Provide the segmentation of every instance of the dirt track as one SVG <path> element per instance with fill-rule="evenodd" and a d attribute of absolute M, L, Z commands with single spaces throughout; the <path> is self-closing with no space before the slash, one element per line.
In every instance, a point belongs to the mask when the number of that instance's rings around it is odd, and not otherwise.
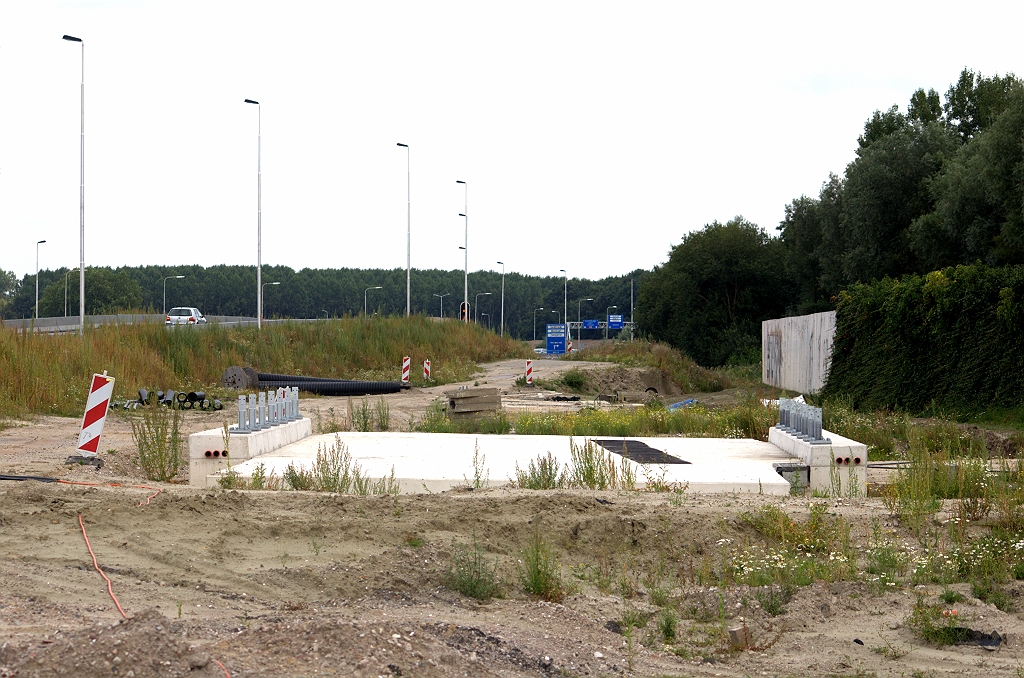
<path fill-rule="evenodd" d="M 0 676 L 224 676 L 219 661 L 232 676 L 301 676 L 776 675 L 1014 675 L 1021 663 L 1022 621 L 970 598 L 959 606 L 961 615 L 981 631 L 997 630 L 1010 641 L 994 653 L 978 647 L 934 648 L 917 639 L 904 622 L 918 594 L 936 595 L 940 588 L 906 589 L 876 597 L 865 583 L 818 584 L 799 590 L 782 615 L 769 617 L 746 587 L 722 591 L 694 584 L 696 568 L 720 562 L 722 550 L 760 539 L 735 517 L 769 500 L 758 496 L 683 495 L 505 490 L 368 498 L 288 492 L 214 492 L 177 485 L 152 485 L 164 491 L 145 505 L 151 490 L 7 481 L 0 488 Z M 44 417 L 37 422 L 0 432 L 0 469 L 4 473 L 31 473 L 87 482 L 143 482 L 129 459 L 133 452 L 125 421 L 110 419 L 102 448 L 118 450 L 100 473 L 61 466 L 74 445 L 78 421 Z M 476 539 L 507 583 L 506 597 L 482 605 L 443 586 L 454 539 L 463 544 Z M 536 529 L 553 544 L 572 591 L 561 604 L 532 600 L 517 585 L 517 559 Z M 651 590 L 663 585 L 680 608 L 678 655 L 657 639 Z M 864 499 L 831 506 L 853 522 L 855 542 L 866 545 L 872 519 L 889 522 L 879 500 Z M 396 396 L 390 407 L 399 424 L 451 386 Z M 744 617 L 759 651 L 730 652 L 720 633 Z M 90 559 L 77 518 L 81 515 L 97 559 L 130 619 L 123 623 Z M 617 625 L 628 609 L 649 622 L 628 642 Z M 492 385 L 515 377 L 518 365 L 492 366 L 477 380 Z M 189 413 L 189 431 L 219 426 L 223 414 Z M 871 650 L 887 642 L 911 652 L 897 661 Z M 799 517 L 807 513 L 807 499 L 790 498 L 784 508 Z M 539 375 L 573 365 L 537 360 Z M 343 399 L 324 399 L 310 404 L 344 409 Z"/>

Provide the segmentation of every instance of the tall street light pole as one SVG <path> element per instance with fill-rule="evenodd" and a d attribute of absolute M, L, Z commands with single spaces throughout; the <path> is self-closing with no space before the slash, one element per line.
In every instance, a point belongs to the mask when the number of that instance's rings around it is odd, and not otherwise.
<path fill-rule="evenodd" d="M 564 276 L 564 315 L 560 315 L 560 321 L 564 316 L 565 324 L 565 334 L 567 342 L 567 351 L 568 349 L 568 344 L 571 343 L 571 335 L 568 324 L 567 297 L 567 273 L 565 269 L 560 269 Z"/>
<path fill-rule="evenodd" d="M 64 298 L 64 317 L 66 318 L 68 314 L 68 294 L 67 296 L 68 288 L 68 276 L 73 269 L 69 268 L 65 275 Z"/>
<path fill-rule="evenodd" d="M 468 306 L 468 185 L 465 181 L 457 180 L 456 183 L 464 185 L 464 213 L 459 215 L 465 218 L 465 228 L 464 251 L 465 260 L 464 261 L 464 303 L 467 307 L 466 320 L 467 325 L 469 321 Z"/>
<path fill-rule="evenodd" d="M 606 320 L 605 335 L 605 339 L 608 339 L 609 334 L 608 333 L 608 325 L 610 321 L 610 317 L 609 314 L 611 309 L 618 309 L 617 304 L 612 306 L 607 307 L 606 312 Z"/>
<path fill-rule="evenodd" d="M 38 298 L 39 284 L 38 280 L 39 264 L 39 245 L 45 243 L 47 240 L 41 240 L 36 242 L 37 246 L 36 268 L 35 283 L 35 318 L 37 321 L 39 316 L 38 311 Z"/>
<path fill-rule="evenodd" d="M 273 282 L 263 283 L 261 286 L 260 293 L 260 297 L 262 300 L 263 292 L 263 288 L 268 285 L 275 286 L 273 285 L 278 285 L 282 284 L 278 281 Z"/>
<path fill-rule="evenodd" d="M 582 325 L 581 318 L 581 305 L 582 301 L 593 301 L 593 298 L 587 298 L 578 300 L 578 322 L 580 323 L 580 327 L 578 329 L 578 341 L 582 343 L 581 334 Z"/>
<path fill-rule="evenodd" d="M 476 324 L 478 315 L 477 316 L 479 297 L 493 294 L 489 292 L 485 292 L 483 293 L 478 293 L 475 295 L 474 306 L 474 321 Z"/>
<path fill-rule="evenodd" d="M 248 99 L 244 99 L 245 103 L 257 105 L 258 111 L 258 218 L 257 261 L 257 285 L 258 289 L 257 308 L 257 324 L 259 330 L 262 325 L 262 302 L 263 294 L 261 256 L 261 107 L 258 101 Z"/>
<path fill-rule="evenodd" d="M 504 337 L 504 297 L 505 275 L 505 264 L 501 261 L 496 262 L 502 266 L 502 278 L 501 297 L 500 336 Z"/>
<path fill-rule="evenodd" d="M 168 276 L 163 279 L 163 312 L 166 317 L 166 283 L 168 279 L 182 279 L 186 276 L 182 275 L 177 275 L 175 276 Z"/>
<path fill-rule="evenodd" d="M 410 152 L 408 144 L 398 143 L 397 146 L 406 148 L 407 152 L 407 318 L 411 313 L 411 175 Z"/>
<path fill-rule="evenodd" d="M 80 149 L 80 271 L 80 335 L 84 333 L 84 292 L 85 284 L 84 276 L 85 270 L 84 261 L 85 257 L 84 236 L 84 215 L 85 211 L 84 202 L 85 191 L 84 186 L 84 41 L 79 38 L 64 34 L 63 40 L 81 43 L 81 68 L 82 72 L 81 83 L 81 126 Z"/>
<path fill-rule="evenodd" d="M 364 316 L 367 315 L 367 294 L 369 290 L 373 290 L 382 289 L 382 286 L 375 286 L 373 287 L 369 287 L 364 290 Z"/>
<path fill-rule="evenodd" d="M 435 293 L 432 295 L 440 298 L 440 313 L 439 318 L 443 318 L 443 298 L 450 295 L 450 293 L 439 294 Z"/>
<path fill-rule="evenodd" d="M 536 340 L 536 312 L 544 310 L 544 309 L 545 308 L 541 307 L 534 310 L 533 331 L 533 338 L 535 342 Z"/>

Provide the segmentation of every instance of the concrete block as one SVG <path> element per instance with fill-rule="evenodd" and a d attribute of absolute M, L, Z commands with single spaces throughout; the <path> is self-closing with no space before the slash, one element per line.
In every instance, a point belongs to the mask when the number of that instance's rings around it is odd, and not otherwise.
<path fill-rule="evenodd" d="M 866 466 L 868 459 L 867 446 L 823 429 L 822 437 L 831 440 L 830 444 L 812 444 L 773 426 L 769 432 L 769 442 L 784 452 L 798 459 L 810 468 L 810 489 L 823 493 L 834 494 L 838 478 L 841 496 L 866 496 Z M 855 485 L 854 489 L 850 489 L 851 482 Z M 838 474 L 833 478 L 833 470 Z M 837 458 L 843 461 L 837 464 Z"/>
<path fill-rule="evenodd" d="M 866 466 L 844 466 L 839 467 L 835 466 L 810 466 L 810 488 L 824 494 L 843 497 L 866 496 Z M 839 489 L 838 496 L 835 489 Z"/>
<path fill-rule="evenodd" d="M 251 458 L 271 452 L 310 436 L 312 432 L 311 419 L 304 418 L 251 433 L 229 433 L 228 445 L 225 450 L 223 429 L 213 429 L 189 435 L 190 485 L 206 485 L 206 476 L 226 468 L 233 463 L 241 463 Z"/>

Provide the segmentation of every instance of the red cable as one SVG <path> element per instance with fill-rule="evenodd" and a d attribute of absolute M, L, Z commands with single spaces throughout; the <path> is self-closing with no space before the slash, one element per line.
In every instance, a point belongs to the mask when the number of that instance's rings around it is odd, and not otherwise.
<path fill-rule="evenodd" d="M 95 555 L 92 549 L 89 541 L 81 514 L 79 514 L 78 519 L 86 545 L 94 564 L 95 569 L 99 572 L 107 584 L 108 592 L 110 596 L 123 618 L 127 618 L 127 616 L 113 592 L 111 581 L 99 566 Z M 215 658 L 211 658 L 223 671 L 226 678 L 231 678 L 231 675 L 223 664 Z M 98 483 L 90 483 L 59 480 L 57 481 L 67 484 L 94 485 L 101 485 Z M 155 493 L 146 499 L 145 504 L 149 504 L 151 500 L 161 493 L 162 489 L 158 489 Z M 157 489 L 148 486 L 130 486 L 139 489 Z M 124 486 L 117 483 L 106 483 L 102 485 L 113 486 Z M 144 505 L 140 501 L 139 506 Z"/>
<path fill-rule="evenodd" d="M 112 584 L 110 580 L 99 566 L 89 541 L 81 514 L 78 517 L 84 539 L 96 569 L 107 583 L 108 592 L 110 596 L 123 618 L 127 618 L 127 616 L 113 592 L 112 588 Z"/>

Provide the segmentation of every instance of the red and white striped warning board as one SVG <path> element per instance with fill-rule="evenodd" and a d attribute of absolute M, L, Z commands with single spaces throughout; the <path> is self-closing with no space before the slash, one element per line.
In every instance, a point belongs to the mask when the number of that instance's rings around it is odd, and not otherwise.
<path fill-rule="evenodd" d="M 431 367 L 430 360 L 425 360 L 423 364 L 423 376 L 424 380 L 429 381 L 430 379 Z"/>
<path fill-rule="evenodd" d="M 526 384 L 532 386 L 533 382 L 533 371 L 532 360 L 526 360 Z"/>
<path fill-rule="evenodd" d="M 411 359 L 409 356 L 405 356 L 403 359 L 401 382 L 405 383 L 409 383 L 410 379 L 411 365 Z"/>
<path fill-rule="evenodd" d="M 83 456 L 93 456 L 97 453 L 101 435 L 113 390 L 115 379 L 105 374 L 94 374 L 92 380 L 76 452 Z"/>

